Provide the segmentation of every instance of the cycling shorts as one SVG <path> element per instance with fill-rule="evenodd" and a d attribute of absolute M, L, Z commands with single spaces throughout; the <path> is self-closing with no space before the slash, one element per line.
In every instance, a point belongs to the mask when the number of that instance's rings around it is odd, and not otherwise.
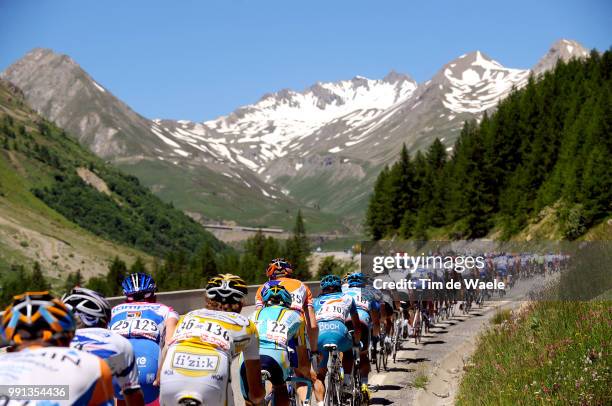
<path fill-rule="evenodd" d="M 161 351 L 158 344 L 152 340 L 144 338 L 130 338 L 129 340 L 132 345 L 139 377 L 139 383 L 144 396 L 145 403 L 150 403 L 159 398 L 159 386 L 154 386 L 153 383 L 156 377 L 159 366 Z M 118 399 L 123 400 L 123 396 L 120 388 L 116 380 L 113 380 L 115 395 Z"/>
<path fill-rule="evenodd" d="M 161 391 L 160 395 L 161 405 L 176 405 L 181 398 L 195 398 L 203 404 L 218 405 L 225 405 L 228 399 L 230 369 L 229 371 L 230 360 L 224 352 L 203 348 L 185 343 L 179 343 L 170 346 L 163 364 L 160 376 L 160 385 Z"/>
<path fill-rule="evenodd" d="M 319 368 L 325 367 L 328 361 L 329 353 L 324 349 L 324 345 L 329 344 L 336 344 L 338 352 L 345 352 L 351 350 L 352 346 L 352 339 L 345 324 L 339 321 L 321 321 L 317 324 L 319 328 L 318 345 L 319 350 L 323 356 L 323 358 L 319 365 Z"/>
<path fill-rule="evenodd" d="M 290 375 L 291 370 L 284 367 L 281 357 L 286 357 L 284 350 L 260 349 L 260 354 L 261 370 L 266 370 L 270 375 L 270 382 L 275 386 L 283 385 Z M 240 385 L 242 394 L 244 399 L 249 399 L 248 386 L 245 362 L 242 362 L 240 368 Z"/>

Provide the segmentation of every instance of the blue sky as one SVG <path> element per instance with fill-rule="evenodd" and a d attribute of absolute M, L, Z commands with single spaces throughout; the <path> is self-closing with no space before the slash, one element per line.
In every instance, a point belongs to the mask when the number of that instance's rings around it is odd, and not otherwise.
<path fill-rule="evenodd" d="M 285 88 L 302 89 L 318 81 L 334 81 L 359 75 L 380 79 L 391 69 L 409 74 L 419 82 L 427 80 L 445 63 L 466 52 L 479 49 L 508 67 L 529 68 L 544 54 L 555 40 L 563 37 L 577 40 L 588 48 L 607 49 L 612 45 L 612 2 L 608 0 L 551 1 L 547 0 L 483 1 L 464 0 L 384 1 L 288 1 L 245 0 L 189 1 L 121 0 L 116 1 L 50 0 L 0 0 L 0 70 L 5 68 L 33 47 L 46 47 L 71 56 L 102 85 L 146 117 L 203 120 L 229 113 L 238 106 L 254 102 L 265 93 Z"/>

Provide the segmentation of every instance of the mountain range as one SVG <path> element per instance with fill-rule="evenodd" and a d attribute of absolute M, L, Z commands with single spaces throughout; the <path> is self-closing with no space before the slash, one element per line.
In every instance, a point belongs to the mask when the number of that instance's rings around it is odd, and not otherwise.
<path fill-rule="evenodd" d="M 145 118 L 134 111 L 88 74 L 71 58 L 46 49 L 34 49 L 5 70 L 0 76 L 19 87 L 30 105 L 42 115 L 73 134 L 96 154 L 137 177 L 157 195 L 202 221 L 233 221 L 243 225 L 288 227 L 297 208 L 302 208 L 312 231 L 360 232 L 365 208 L 375 179 L 383 166 L 394 161 L 403 143 L 413 152 L 428 146 L 437 136 L 450 151 L 465 120 L 478 119 L 512 91 L 525 85 L 530 75 L 539 75 L 552 68 L 559 59 L 582 58 L 589 53 L 578 42 L 563 39 L 556 42 L 531 69 L 506 68 L 481 51 L 470 52 L 447 63 L 427 82 L 417 83 L 407 75 L 392 71 L 382 79 L 370 79 L 359 76 L 338 82 L 319 82 L 301 91 L 286 89 L 265 95 L 256 103 L 240 107 L 228 115 L 201 122 Z"/>

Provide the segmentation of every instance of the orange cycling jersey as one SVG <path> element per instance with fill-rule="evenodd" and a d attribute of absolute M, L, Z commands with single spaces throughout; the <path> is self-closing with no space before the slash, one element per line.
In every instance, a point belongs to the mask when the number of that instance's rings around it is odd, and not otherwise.
<path fill-rule="evenodd" d="M 291 295 L 292 299 L 291 309 L 299 311 L 303 314 L 307 307 L 313 307 L 313 300 L 311 290 L 302 282 L 296 279 L 283 277 L 275 279 L 280 282 L 280 285 L 286 288 Z M 262 295 L 263 286 L 260 286 L 257 291 L 256 296 L 256 307 L 263 307 L 264 305 Z"/>

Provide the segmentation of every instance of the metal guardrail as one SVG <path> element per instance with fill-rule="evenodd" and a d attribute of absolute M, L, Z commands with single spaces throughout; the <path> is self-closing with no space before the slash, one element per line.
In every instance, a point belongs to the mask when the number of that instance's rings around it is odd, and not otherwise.
<path fill-rule="evenodd" d="M 205 289 L 188 290 L 165 292 L 159 292 L 156 294 L 157 302 L 165 304 L 171 307 L 180 314 L 184 314 L 192 310 L 204 307 L 204 299 Z M 255 296 L 257 289 L 262 285 L 249 285 L 247 295 L 244 300 L 244 306 L 250 306 L 255 304 Z M 320 286 L 319 281 L 309 281 L 303 283 L 310 288 L 313 296 L 318 296 L 320 292 Z M 111 297 L 108 299 L 112 307 L 125 301 L 125 297 L 121 296 L 119 297 Z"/>

